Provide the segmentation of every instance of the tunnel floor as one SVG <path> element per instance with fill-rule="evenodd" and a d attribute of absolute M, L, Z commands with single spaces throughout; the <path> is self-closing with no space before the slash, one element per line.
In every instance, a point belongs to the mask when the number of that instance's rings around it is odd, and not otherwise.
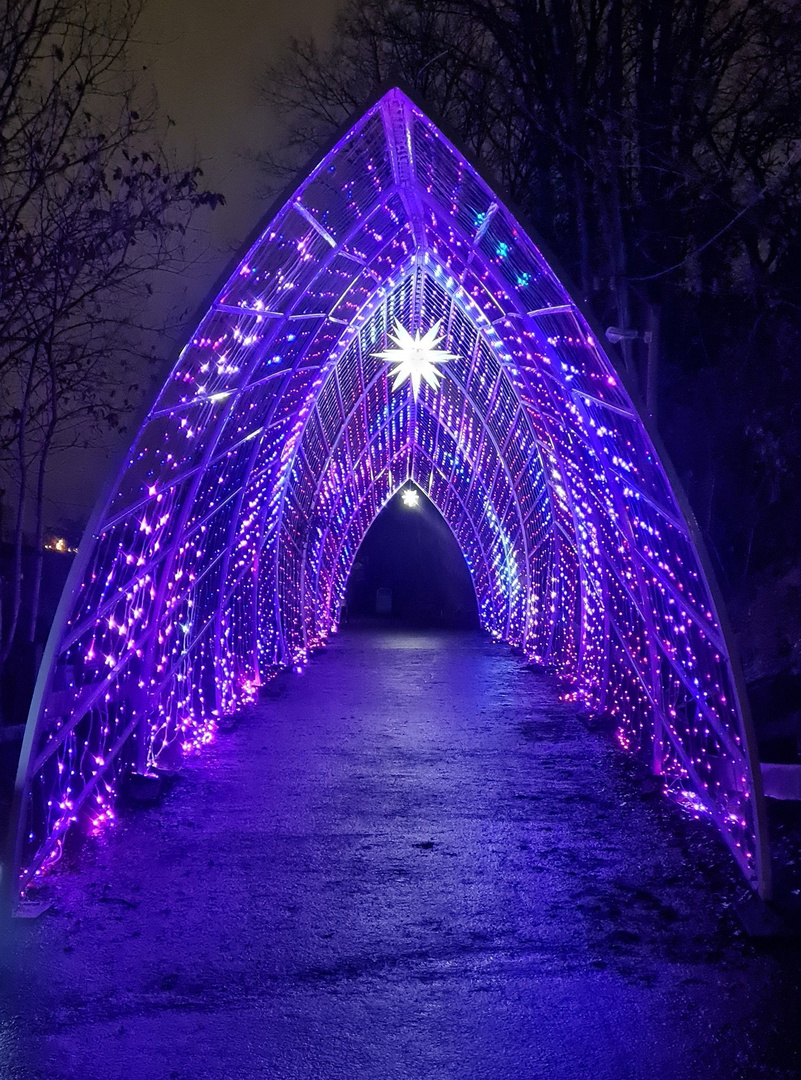
<path fill-rule="evenodd" d="M 65 1080 L 193 1080 L 385 1078 L 487 1080 L 798 1076 L 798 953 L 757 947 L 740 932 L 732 910 L 744 891 L 726 854 L 706 827 L 683 818 L 605 737 L 587 731 L 551 681 L 481 634 L 347 628 L 301 675 L 285 677 L 202 755 L 190 761 L 160 806 L 125 813 L 117 827 L 53 877 L 55 905 L 37 920 L 16 920 L 16 974 L 6 981 L 0 1076 Z"/>

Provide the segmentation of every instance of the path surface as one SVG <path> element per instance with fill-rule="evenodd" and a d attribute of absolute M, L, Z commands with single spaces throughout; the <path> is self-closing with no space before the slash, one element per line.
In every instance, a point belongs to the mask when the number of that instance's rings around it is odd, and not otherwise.
<path fill-rule="evenodd" d="M 636 772 L 602 737 L 587 732 L 550 682 L 480 635 L 349 631 L 225 735 L 187 768 L 161 807 L 131 812 L 109 838 L 81 855 L 81 868 L 56 875 L 57 906 L 39 920 L 16 924 L 22 973 L 7 996 L 0 1045 L 10 1056 L 3 1076 L 58 1080 L 363 1080 L 579 1080 L 795 1077 L 800 1062 L 787 1060 L 798 1030 L 797 958 L 757 951 L 738 934 L 729 907 L 739 888 L 714 840 L 706 845 L 718 869 L 697 867 L 698 828 L 640 785 Z"/>

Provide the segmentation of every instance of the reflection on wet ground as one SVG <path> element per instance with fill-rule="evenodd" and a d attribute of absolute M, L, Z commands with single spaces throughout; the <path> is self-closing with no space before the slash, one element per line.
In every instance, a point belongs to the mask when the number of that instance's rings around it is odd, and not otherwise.
<path fill-rule="evenodd" d="M 800 1071 L 798 953 L 787 945 L 759 949 L 742 935 L 731 911 L 744 890 L 728 855 L 704 826 L 682 818 L 604 738 L 585 729 L 548 679 L 481 635 L 348 629 L 300 675 L 283 678 L 230 734 L 221 734 L 205 756 L 191 760 L 161 806 L 127 813 L 115 831 L 54 877 L 56 905 L 39 920 L 15 924 L 19 973 L 8 982 L 0 1040 L 8 1064 L 0 1076 L 65 1080 L 221 1080 L 255 1076 L 285 1080 L 380 1078 L 487 1080 L 788 1077 Z"/>

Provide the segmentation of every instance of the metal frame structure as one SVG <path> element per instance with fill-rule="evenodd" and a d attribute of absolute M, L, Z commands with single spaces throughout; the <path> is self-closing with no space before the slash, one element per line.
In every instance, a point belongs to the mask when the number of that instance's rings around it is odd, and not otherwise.
<path fill-rule="evenodd" d="M 413 482 L 429 495 L 453 530 L 471 571 L 484 629 L 555 671 L 584 709 L 611 717 L 621 746 L 645 756 L 678 800 L 714 821 L 750 883 L 765 896 L 770 889 L 763 795 L 746 703 L 696 528 L 681 494 L 610 358 L 531 235 L 458 149 L 405 93 L 394 87 L 370 107 L 321 159 L 258 236 L 217 295 L 169 376 L 83 542 L 51 636 L 29 719 L 18 780 L 14 872 L 21 893 L 58 859 L 65 833 L 77 823 L 96 830 L 113 818 L 115 790 L 124 771 L 156 768 L 173 749 L 198 747 L 213 737 L 216 718 L 240 708 L 278 665 L 302 666 L 335 629 L 351 564 L 368 527 L 402 483 Z M 453 354 L 438 390 L 391 389 L 381 351 L 396 320 L 411 333 L 441 324 L 445 347 Z"/>

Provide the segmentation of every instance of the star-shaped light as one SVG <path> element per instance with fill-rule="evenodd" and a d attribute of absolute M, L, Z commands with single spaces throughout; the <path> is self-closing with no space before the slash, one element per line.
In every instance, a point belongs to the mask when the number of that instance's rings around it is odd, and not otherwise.
<path fill-rule="evenodd" d="M 422 382 L 425 381 L 433 390 L 437 390 L 442 373 L 437 366 L 458 357 L 451 353 L 437 347 L 443 338 L 440 332 L 441 320 L 437 321 L 422 337 L 418 328 L 413 338 L 402 324 L 396 319 L 394 330 L 388 334 L 396 347 L 372 354 L 394 367 L 390 373 L 394 378 L 393 389 L 397 389 L 410 379 L 415 401 L 417 400 Z"/>
<path fill-rule="evenodd" d="M 416 508 L 419 504 L 419 493 L 414 487 L 404 488 L 401 494 L 401 498 L 404 505 L 408 508 Z"/>

